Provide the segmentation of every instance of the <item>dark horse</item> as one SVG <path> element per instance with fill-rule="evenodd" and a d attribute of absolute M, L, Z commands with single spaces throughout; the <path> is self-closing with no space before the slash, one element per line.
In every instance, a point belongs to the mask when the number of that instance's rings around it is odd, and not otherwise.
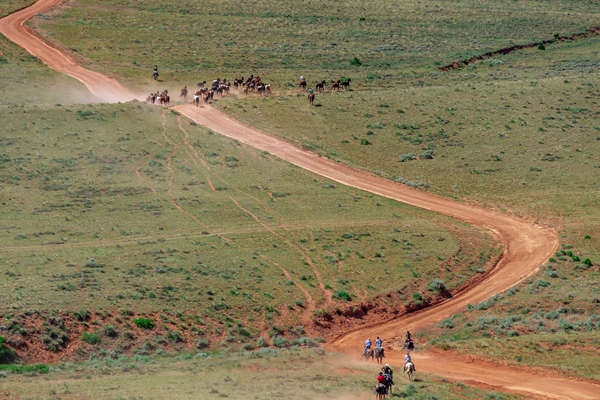
<path fill-rule="evenodd" d="M 324 79 L 323 81 L 316 83 L 316 88 L 319 92 L 323 91 L 323 90 L 327 83 Z"/>
<path fill-rule="evenodd" d="M 384 349 L 381 347 L 376 347 L 374 351 L 375 358 L 378 364 L 382 364 L 381 363 L 385 355 L 384 354 Z"/>

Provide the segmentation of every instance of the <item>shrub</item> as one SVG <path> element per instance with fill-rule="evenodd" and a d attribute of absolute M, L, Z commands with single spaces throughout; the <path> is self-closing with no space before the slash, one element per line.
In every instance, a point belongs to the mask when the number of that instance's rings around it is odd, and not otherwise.
<path fill-rule="evenodd" d="M 89 332 L 83 332 L 82 335 L 82 340 L 89 344 L 93 345 L 100 344 L 101 342 L 101 337 L 97 333 Z"/>
<path fill-rule="evenodd" d="M 371 142 L 366 139 L 361 139 L 360 144 L 363 145 L 371 145 Z"/>
<path fill-rule="evenodd" d="M 278 336 L 276 336 L 272 338 L 273 345 L 277 347 L 287 347 L 291 344 L 290 343 L 286 338 Z"/>
<path fill-rule="evenodd" d="M 587 265 L 588 266 L 592 266 L 592 262 L 590 258 L 586 258 L 583 262 L 583 264 Z"/>
<path fill-rule="evenodd" d="M 398 158 L 400 162 L 405 162 L 409 161 L 416 160 L 416 157 L 414 153 L 409 153 L 401 155 Z"/>
<path fill-rule="evenodd" d="M 443 328 L 449 329 L 453 329 L 454 327 L 454 325 L 451 319 L 449 318 L 441 321 L 440 326 Z"/>
<path fill-rule="evenodd" d="M 4 344 L 5 340 L 1 335 L 0 337 L 0 364 L 4 364 L 12 362 L 16 357 L 16 356 L 15 352 Z"/>
<path fill-rule="evenodd" d="M 430 149 L 429 149 L 424 152 L 420 154 L 419 153 L 419 158 L 422 159 L 433 159 L 435 154 L 434 150 Z"/>
<path fill-rule="evenodd" d="M 103 334 L 108 337 L 112 337 L 113 338 L 118 336 L 118 333 L 114 327 L 110 325 L 105 325 L 103 329 Z"/>
<path fill-rule="evenodd" d="M 167 336 L 166 336 L 169 341 L 175 343 L 179 343 L 184 341 L 182 336 L 179 331 L 168 331 Z"/>
<path fill-rule="evenodd" d="M 362 65 L 361 61 L 356 57 L 354 57 L 350 63 L 351 65 L 358 66 Z"/>
<path fill-rule="evenodd" d="M 73 317 L 75 317 L 78 321 L 83 322 L 89 320 L 90 316 L 90 314 L 88 310 L 79 310 L 81 311 L 77 311 L 73 312 Z"/>
<path fill-rule="evenodd" d="M 332 296 L 335 300 L 336 299 L 344 301 L 351 301 L 352 299 L 349 293 L 343 290 L 336 290 Z"/>
<path fill-rule="evenodd" d="M 44 364 L 35 364 L 31 365 L 0 365 L 0 372 L 5 370 L 9 371 L 14 374 L 19 374 L 26 373 L 30 374 L 35 373 L 42 373 L 44 374 L 49 372 L 49 367 Z"/>
<path fill-rule="evenodd" d="M 445 291 L 446 289 L 445 284 L 442 280 L 438 279 L 434 279 L 433 281 L 428 284 L 428 289 L 431 291 L 435 291 L 439 293 Z"/>
<path fill-rule="evenodd" d="M 533 284 L 534 287 L 537 288 L 544 288 L 550 286 L 550 283 L 547 281 L 543 281 L 545 280 L 537 279 Z"/>
<path fill-rule="evenodd" d="M 514 330 L 510 330 L 508 333 L 509 336 L 514 337 L 519 336 L 519 335 L 518 331 Z"/>
<path fill-rule="evenodd" d="M 138 318 L 133 320 L 134 324 L 136 324 L 139 328 L 146 329 L 153 329 L 155 325 L 154 321 L 146 318 Z"/>
<path fill-rule="evenodd" d="M 542 43 L 541 42 L 538 46 L 538 50 L 545 50 L 546 48 L 544 44 Z"/>

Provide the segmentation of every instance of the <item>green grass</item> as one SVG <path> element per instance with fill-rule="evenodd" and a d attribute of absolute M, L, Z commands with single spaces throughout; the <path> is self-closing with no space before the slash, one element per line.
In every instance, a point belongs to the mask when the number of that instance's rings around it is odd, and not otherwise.
<path fill-rule="evenodd" d="M 0 236 L 3 240 L 0 291 L 4 324 L 8 324 L 13 338 L 22 336 L 33 342 L 43 341 L 46 351 L 59 351 L 91 326 L 110 324 L 120 331 L 132 330 L 134 337 L 102 340 L 98 345 L 109 349 L 127 345 L 125 353 L 144 346 L 147 337 L 166 348 L 179 340 L 189 347 L 206 337 L 212 345 L 228 346 L 254 342 L 276 325 L 282 330 L 267 336 L 305 336 L 295 331 L 298 325 L 313 331 L 311 307 L 331 310 L 395 292 L 394 302 L 400 307 L 410 302 L 412 293 L 427 291 L 423 276 L 436 276 L 452 289 L 463 284 L 498 253 L 487 234 L 450 219 L 337 185 L 201 128 L 168 110 L 135 103 L 113 105 L 8 107 L 0 114 L 3 128 L 0 178 L 3 184 Z M 134 326 L 140 316 L 156 321 L 156 328 L 146 333 Z M 83 345 L 79 355 L 98 352 L 96 348 Z M 47 323 L 43 333 L 35 327 L 39 321 Z"/>
<path fill-rule="evenodd" d="M 452 339 L 452 346 L 468 352 L 477 346 L 471 340 L 485 335 L 503 338 L 512 334 L 531 335 L 530 341 L 535 342 L 538 332 L 555 335 L 556 340 L 569 340 L 572 324 L 575 331 L 588 329 L 583 324 L 597 313 L 597 288 L 600 241 L 600 215 L 596 206 L 598 189 L 597 175 L 600 163 L 600 118 L 597 111 L 600 85 L 596 75 L 599 38 L 591 38 L 584 41 L 554 45 L 542 53 L 534 49 L 499 58 L 497 63 L 481 63 L 465 70 L 434 76 L 424 87 L 411 80 L 394 89 L 360 90 L 318 96 L 319 107 L 308 107 L 303 96 L 276 96 L 266 99 L 228 99 L 218 103 L 218 107 L 244 121 L 295 143 L 398 181 L 462 201 L 470 201 L 556 227 L 564 250 L 528 282 L 519 286 L 519 291 L 499 302 L 491 302 L 487 311 L 474 309 L 465 314 L 465 322 L 447 321 L 443 333 L 436 330 L 424 334 L 433 341 L 439 333 Z M 501 321 L 528 308 L 528 315 L 512 329 L 463 330 L 462 326 L 492 313 Z M 539 328 L 533 314 L 537 311 L 547 313 L 561 306 L 577 310 L 570 313 L 561 327 L 560 319 Z M 569 369 L 569 373 L 598 378 L 598 370 L 592 354 L 582 347 L 577 369 Z M 538 358 L 528 348 L 523 348 L 523 363 L 563 368 L 561 357 Z M 492 340 L 482 353 L 500 356 L 503 348 Z M 588 258 L 593 265 L 582 264 Z M 582 346 L 575 341 L 575 351 Z M 367 139 L 370 145 L 360 144 Z"/>
<path fill-rule="evenodd" d="M 392 3 L 381 0 L 372 1 L 367 5 L 360 1 L 337 2 L 332 0 L 300 3 L 291 0 L 275 1 L 251 1 L 241 6 L 236 0 L 199 2 L 188 0 L 170 4 L 157 0 L 108 0 L 99 5 L 93 0 L 77 0 L 57 15 L 53 13 L 36 22 L 47 34 L 48 38 L 62 44 L 94 68 L 117 75 L 131 84 L 151 85 L 151 65 L 160 64 L 162 80 L 188 83 L 224 75 L 258 73 L 281 88 L 287 83 L 295 83 L 301 73 L 306 75 L 310 82 L 350 75 L 355 82 L 369 83 L 369 79 L 397 82 L 413 72 L 434 71 L 439 65 L 512 44 L 526 43 L 552 37 L 556 33 L 568 33 L 582 31 L 597 23 L 600 10 L 597 4 L 582 0 L 565 2 L 561 0 L 494 1 L 468 0 L 419 2 L 409 1 Z M 362 65 L 351 64 L 356 56 Z"/>
<path fill-rule="evenodd" d="M 93 102 L 95 99 L 82 84 L 62 74 L 57 73 L 47 68 L 36 58 L 6 39 L 4 36 L 0 35 L 0 48 L 2 52 L 0 56 L 0 85 L 3 89 L 3 94 L 0 98 L 0 107 L 4 108 L 8 106 L 20 106 L 24 104 L 64 104 Z"/>
<path fill-rule="evenodd" d="M 3 0 L 2 4 L 0 4 L 0 18 L 9 14 L 17 10 L 33 4 L 36 0 Z"/>
<path fill-rule="evenodd" d="M 292 399 L 307 399 L 336 398 L 360 399 L 371 398 L 376 376 L 376 367 L 326 354 L 319 350 L 292 350 L 262 351 L 257 352 L 184 354 L 173 357 L 141 357 L 112 359 L 108 358 L 79 363 L 58 364 L 42 379 L 35 376 L 10 375 L 0 381 L 0 392 L 9 394 L 9 398 L 70 398 L 74 399 L 107 398 L 137 398 L 142 395 L 144 399 L 187 399 L 191 396 L 201 399 L 224 398 L 245 400 L 277 398 Z M 419 374 L 420 381 L 410 384 L 402 377 L 396 378 L 395 395 L 402 397 L 401 393 L 420 400 L 435 398 L 440 400 L 483 399 L 511 400 L 519 397 L 480 390 L 461 384 L 453 384 L 427 375 Z"/>

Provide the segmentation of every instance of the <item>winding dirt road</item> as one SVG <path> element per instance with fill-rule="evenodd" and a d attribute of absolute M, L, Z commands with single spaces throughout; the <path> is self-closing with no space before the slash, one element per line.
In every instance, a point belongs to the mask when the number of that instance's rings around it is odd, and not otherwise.
<path fill-rule="evenodd" d="M 190 119 L 216 132 L 258 149 L 268 152 L 299 167 L 342 184 L 418 207 L 447 215 L 490 230 L 504 245 L 503 256 L 495 268 L 482 280 L 436 306 L 374 326 L 360 327 L 337 338 L 328 345 L 330 349 L 354 354 L 360 348 L 365 337 L 381 336 L 387 339 L 397 337 L 408 328 L 412 330 L 431 325 L 455 313 L 463 311 L 467 304 L 476 304 L 519 283 L 536 272 L 539 265 L 546 261 L 558 247 L 558 236 L 555 231 L 526 221 L 410 188 L 363 171 L 354 169 L 310 152 L 242 124 L 223 113 L 210 107 L 197 108 L 192 105 L 180 105 L 173 108 Z M 431 353 L 416 353 L 414 359 L 419 370 L 456 380 L 494 387 L 499 390 L 522 393 L 529 397 L 541 397 L 561 399 L 600 399 L 600 385 L 594 382 L 579 380 L 550 373 L 536 373 L 523 369 L 461 358 L 450 352 Z M 71 76 L 86 85 L 95 96 L 110 102 L 131 100 L 136 96 L 113 79 L 82 67 L 74 60 L 37 37 L 24 23 L 30 18 L 59 4 L 62 0 L 40 0 L 32 6 L 0 20 L 0 32 L 38 58 L 51 68 Z M 387 359 L 397 366 L 402 364 L 401 353 L 390 351 Z"/>

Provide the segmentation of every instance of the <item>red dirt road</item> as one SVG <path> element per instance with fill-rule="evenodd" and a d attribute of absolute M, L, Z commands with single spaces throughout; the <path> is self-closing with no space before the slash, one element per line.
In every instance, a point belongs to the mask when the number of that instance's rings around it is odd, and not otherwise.
<path fill-rule="evenodd" d="M 210 107 L 197 108 L 192 105 L 181 105 L 173 108 L 197 123 L 205 126 L 218 133 L 274 155 L 299 167 L 337 182 L 411 205 L 447 215 L 490 230 L 504 244 L 504 253 L 499 263 L 485 278 L 436 306 L 380 324 L 358 328 L 344 334 L 328 344 L 329 349 L 354 354 L 360 351 L 364 338 L 379 335 L 389 340 L 400 335 L 407 329 L 413 330 L 433 324 L 455 313 L 463 311 L 467 304 L 475 304 L 509 288 L 536 272 L 539 265 L 546 261 L 558 247 L 558 237 L 555 231 L 530 222 L 413 189 L 322 157 L 242 124 L 223 113 Z M 543 397 L 561 399 L 600 399 L 600 384 L 546 373 L 537 373 L 518 367 L 509 367 L 480 361 L 463 359 L 454 354 L 437 353 L 416 353 L 414 357 L 418 370 L 457 380 L 494 387 L 499 390 L 523 393 L 530 397 Z M 132 99 L 134 95 L 114 80 L 80 66 L 71 58 L 45 43 L 24 26 L 25 20 L 60 3 L 60 0 L 40 0 L 33 6 L 0 20 L 0 32 L 42 60 L 51 68 L 71 76 L 82 82 L 97 96 L 108 101 L 122 101 Z M 402 364 L 402 354 L 390 351 L 387 359 L 397 366 Z"/>

